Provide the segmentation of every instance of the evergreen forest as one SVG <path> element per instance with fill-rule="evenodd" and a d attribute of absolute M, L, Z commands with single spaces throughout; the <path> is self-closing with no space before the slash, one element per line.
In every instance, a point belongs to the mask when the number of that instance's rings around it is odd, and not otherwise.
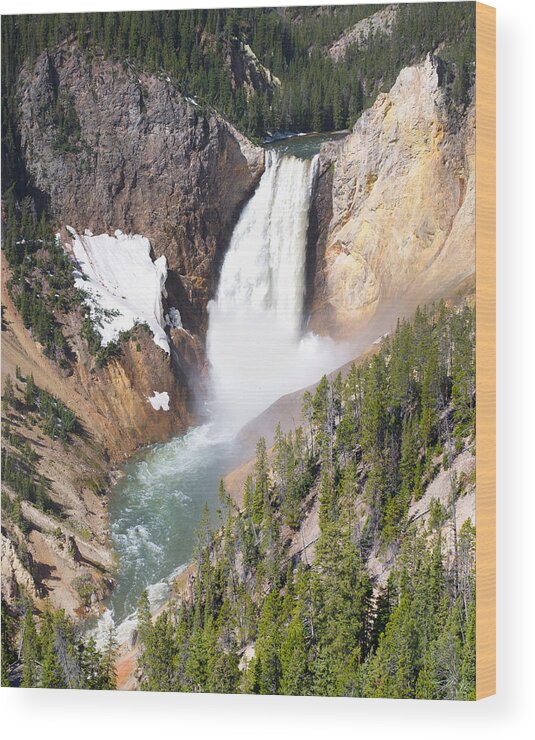
<path fill-rule="evenodd" d="M 268 452 L 264 439 L 259 439 L 254 471 L 245 484 L 243 506 L 239 509 L 220 483 L 220 525 L 213 531 L 206 511 L 198 533 L 194 571 L 189 586 L 166 611 L 152 619 L 146 594 L 139 601 L 142 685 L 145 690 L 444 699 L 473 699 L 475 695 L 475 530 L 470 520 L 458 521 L 457 509 L 460 499 L 474 491 L 474 478 L 455 471 L 455 457 L 475 451 L 474 311 L 471 307 L 447 308 L 442 304 L 427 310 L 419 309 L 413 322 L 400 322 L 394 334 L 383 342 L 380 351 L 342 377 L 321 380 L 314 395 L 306 393 L 303 400 L 304 425 L 286 436 L 279 429 L 274 447 Z M 447 471 L 447 497 L 430 500 L 424 524 L 409 513 L 439 472 Z M 317 504 L 319 531 L 313 542 L 305 542 L 302 525 Z M 389 566 L 386 581 L 378 586 L 370 567 L 378 554 Z"/>
<path fill-rule="evenodd" d="M 472 2 L 401 4 L 390 33 L 373 33 L 364 44 L 350 44 L 344 57 L 336 63 L 327 53 L 328 46 L 354 24 L 385 6 L 377 5 L 333 6 L 292 8 L 255 8 L 107 13 L 51 14 L 2 17 L 2 110 L 3 190 L 15 182 L 20 196 L 25 185 L 25 174 L 19 170 L 16 92 L 17 76 L 21 64 L 30 63 L 45 49 L 51 52 L 61 43 L 73 43 L 89 55 L 100 54 L 134 68 L 168 75 L 185 94 L 218 110 L 250 137 L 263 137 L 269 130 L 326 131 L 351 127 L 364 109 L 372 104 L 379 92 L 389 90 L 402 67 L 420 61 L 429 52 L 437 52 L 444 62 L 446 83 L 451 89 L 451 101 L 460 108 L 466 104 L 475 69 L 475 7 Z M 280 80 L 280 85 L 269 84 L 251 94 L 233 78 L 232 54 L 242 54 L 245 44 L 249 45 L 261 64 Z M 58 111 L 60 127 L 69 142 L 76 138 L 76 118 L 68 104 Z"/>
<path fill-rule="evenodd" d="M 31 604 L 26 602 L 22 605 L 20 619 L 15 619 L 2 604 L 2 686 L 17 685 L 23 688 L 84 689 L 103 690 L 115 688 L 115 658 L 116 644 L 111 632 L 104 649 L 98 650 L 92 638 L 84 639 L 80 631 L 65 614 L 62 610 L 55 611 L 48 607 L 41 613 L 38 628 L 35 622 Z M 16 671 L 10 674 L 9 666 L 16 665 Z"/>
<path fill-rule="evenodd" d="M 238 503 L 220 482 L 217 522 L 207 508 L 198 529 L 193 560 L 165 609 L 154 616 L 145 592 L 138 603 L 138 680 L 142 690 L 474 700 L 475 696 L 475 527 L 458 512 L 469 510 L 475 493 L 475 311 L 470 299 L 421 307 L 343 374 L 324 376 L 313 391 L 303 393 L 300 426 L 288 432 L 278 426 L 272 447 L 261 437 Z M 401 3 L 390 31 L 373 33 L 362 43 L 351 44 L 337 62 L 327 49 L 352 26 L 386 6 L 376 5 L 23 15 L 2 17 L 2 251 L 6 261 L 6 290 L 26 330 L 42 352 L 67 377 L 81 355 L 97 373 L 122 355 L 125 342 L 135 342 L 147 325 L 137 324 L 104 347 L 97 327 L 103 316 L 92 313 L 74 282 L 73 265 L 56 236 L 57 223 L 26 173 L 19 134 L 17 91 L 19 71 L 46 50 L 52 55 L 60 46 L 121 64 L 136 74 L 143 71 L 166 77 L 203 112 L 215 109 L 256 143 L 276 132 L 324 132 L 350 128 L 382 92 L 390 89 L 401 69 L 435 53 L 453 122 L 465 113 L 472 94 L 475 71 L 475 3 Z M 13 610 L 2 598 L 2 686 L 115 689 L 117 647 L 112 630 L 100 648 L 61 610 L 55 611 L 40 593 L 39 608 L 22 592 Z M 65 449 L 86 433 L 76 413 L 18 368 L 4 379 L 2 402 L 2 517 L 26 537 L 36 525 L 26 516 L 29 508 L 59 525 L 66 515 L 50 494 L 50 483 L 39 471 L 37 446 L 24 436 L 23 424 Z M 60 98 L 53 116 L 58 152 L 75 156 L 81 132 L 74 101 Z M 252 59 L 262 73 L 254 90 L 237 80 L 235 59 Z M 82 575 L 75 588 L 89 602 L 93 588 Z M 19 561 L 31 574 L 33 565 L 22 547 Z"/>

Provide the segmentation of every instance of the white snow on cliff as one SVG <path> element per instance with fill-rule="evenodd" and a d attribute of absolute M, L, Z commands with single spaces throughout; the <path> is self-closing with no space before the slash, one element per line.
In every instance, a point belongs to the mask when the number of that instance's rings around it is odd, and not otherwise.
<path fill-rule="evenodd" d="M 148 400 L 156 411 L 161 409 L 165 411 L 169 411 L 169 396 L 168 392 L 163 392 L 159 393 L 155 391 L 153 393 L 153 397 L 148 397 Z"/>
<path fill-rule="evenodd" d="M 81 236 L 74 229 L 67 227 L 73 241 L 72 248 L 79 269 L 75 271 L 75 286 L 86 293 L 85 301 L 90 306 L 92 318 L 101 336 L 103 346 L 116 339 L 121 331 L 127 331 L 137 324 L 147 324 L 153 335 L 155 344 L 169 354 L 170 350 L 164 327 L 165 323 L 162 306 L 162 295 L 167 275 L 166 256 L 161 256 L 153 262 L 150 256 L 150 241 L 141 235 L 126 235 L 117 229 L 114 236 L 103 234 L 95 236 L 88 230 Z"/>

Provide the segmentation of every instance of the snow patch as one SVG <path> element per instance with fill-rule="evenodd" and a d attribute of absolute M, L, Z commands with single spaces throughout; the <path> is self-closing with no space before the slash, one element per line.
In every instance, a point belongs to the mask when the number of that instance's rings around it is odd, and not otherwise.
<path fill-rule="evenodd" d="M 117 339 L 120 332 L 130 330 L 137 324 L 146 324 L 153 335 L 155 344 L 169 354 L 170 350 L 164 327 L 162 296 L 167 275 L 167 265 L 165 256 L 161 256 L 153 262 L 150 256 L 150 241 L 141 235 L 127 235 L 117 229 L 114 236 L 103 234 L 95 236 L 87 229 L 83 236 L 67 225 L 73 240 L 72 249 L 77 265 L 74 271 L 75 285 L 85 293 L 85 302 L 90 308 L 92 318 L 100 335 L 103 347 Z"/>
<path fill-rule="evenodd" d="M 155 410 L 160 410 L 169 411 L 169 396 L 168 392 L 163 392 L 159 393 L 155 391 L 153 392 L 154 396 L 147 399 Z"/>

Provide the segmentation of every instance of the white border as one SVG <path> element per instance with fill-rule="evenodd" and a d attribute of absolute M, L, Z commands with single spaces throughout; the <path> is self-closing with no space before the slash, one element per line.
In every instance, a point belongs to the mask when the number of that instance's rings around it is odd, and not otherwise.
<path fill-rule="evenodd" d="M 497 7 L 498 47 L 498 395 L 498 696 L 476 703 L 465 703 L 271 697 L 138 694 L 1 689 L 0 694 L 0 721 L 5 737 L 62 740 L 160 738 L 272 739 L 352 738 L 387 740 L 426 738 L 441 740 L 523 738 L 534 737 L 533 672 L 535 619 L 533 549 L 535 520 L 534 451 L 534 302 L 535 280 L 533 116 L 533 36 L 535 4 L 527 0 L 493 0 Z M 78 7 L 66 0 L 46 2 L 46 12 L 161 9 L 166 8 L 262 5 L 254 0 L 247 2 L 181 2 L 121 0 L 85 0 Z M 2 13 L 44 12 L 44 4 L 37 0 L 4 0 Z M 303 2 L 265 2 L 270 5 L 318 4 Z"/>

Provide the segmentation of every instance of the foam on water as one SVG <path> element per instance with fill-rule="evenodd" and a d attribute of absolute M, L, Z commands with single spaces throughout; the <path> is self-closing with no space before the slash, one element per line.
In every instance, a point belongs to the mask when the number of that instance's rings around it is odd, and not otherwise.
<path fill-rule="evenodd" d="M 89 630 L 89 634 L 94 637 L 97 648 L 104 649 L 112 629 L 115 640 L 120 645 L 130 642 L 137 627 L 137 608 L 121 620 L 117 620 L 112 608 L 108 608 L 101 616 L 94 627 Z M 187 566 L 183 564 L 174 570 L 167 578 L 147 587 L 146 590 L 151 611 L 154 614 L 164 605 L 170 594 L 173 582 Z"/>
<path fill-rule="evenodd" d="M 124 467 L 124 475 L 114 488 L 110 500 L 111 540 L 117 557 L 119 578 L 117 585 L 110 599 L 108 612 L 99 621 L 97 633 L 106 635 L 108 621 L 113 618 L 119 632 L 123 631 L 122 622 L 135 623 L 134 613 L 141 591 L 147 590 L 151 601 L 157 606 L 168 594 L 171 573 L 190 559 L 193 548 L 195 532 L 205 503 L 215 510 L 219 479 L 235 464 L 236 456 L 229 439 L 213 424 L 207 424 L 190 430 L 186 435 L 146 449 L 130 460 Z"/>

